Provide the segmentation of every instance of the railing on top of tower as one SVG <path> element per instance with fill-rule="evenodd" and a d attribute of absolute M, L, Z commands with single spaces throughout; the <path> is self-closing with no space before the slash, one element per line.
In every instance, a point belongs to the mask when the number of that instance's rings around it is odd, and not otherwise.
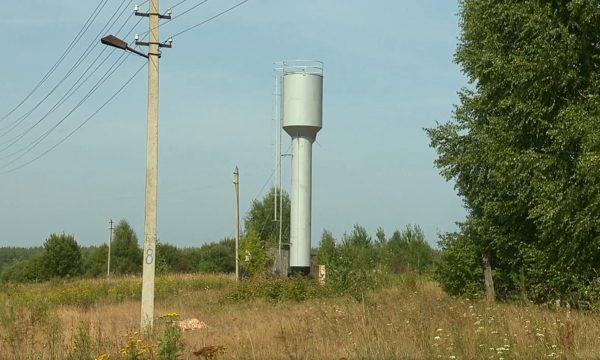
<path fill-rule="evenodd" d="M 283 75 L 287 74 L 300 73 L 323 76 L 324 68 L 322 61 L 308 60 L 286 60 L 284 61 L 280 61 L 275 63 L 276 67 L 275 70 L 280 71 Z"/>

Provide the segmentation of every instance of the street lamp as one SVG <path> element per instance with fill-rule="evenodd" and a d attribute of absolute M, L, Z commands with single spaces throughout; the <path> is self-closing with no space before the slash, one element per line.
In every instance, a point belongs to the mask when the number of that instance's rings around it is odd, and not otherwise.
<path fill-rule="evenodd" d="M 112 35 L 107 35 L 109 36 L 106 36 L 101 39 L 101 43 L 110 46 L 124 50 L 132 52 L 145 58 L 148 59 L 148 55 L 141 52 L 128 46 L 128 44 L 124 41 Z"/>

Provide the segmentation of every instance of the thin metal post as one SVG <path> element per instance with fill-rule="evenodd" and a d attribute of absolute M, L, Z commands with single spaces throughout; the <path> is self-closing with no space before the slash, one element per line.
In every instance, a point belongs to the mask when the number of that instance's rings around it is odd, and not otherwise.
<path fill-rule="evenodd" d="M 278 146 L 279 142 L 279 125 L 277 119 L 278 119 L 277 112 L 278 83 L 277 73 L 275 72 L 274 80 L 275 78 L 274 88 L 272 110 L 273 121 L 275 126 L 275 145 L 274 143 L 275 151 L 275 167 L 274 171 L 277 172 L 279 168 Z M 274 192 L 274 201 L 273 208 L 274 214 L 273 221 L 278 221 L 278 193 L 277 188 L 278 184 L 278 180 L 275 176 L 274 180 L 274 184 L 273 188 Z"/>
<path fill-rule="evenodd" d="M 236 227 L 235 234 L 236 232 L 235 245 L 235 267 L 236 281 L 239 281 L 239 252 L 240 232 L 240 228 L 239 205 L 239 170 L 237 166 L 236 167 L 234 173 L 235 196 L 236 198 L 236 208 L 235 212 L 236 220 Z"/>
<path fill-rule="evenodd" d="M 278 73 L 277 80 L 277 86 L 279 90 L 278 95 L 277 102 L 276 107 L 277 105 L 278 135 L 278 167 L 277 171 L 278 178 L 279 212 L 279 220 L 278 255 L 281 262 L 282 256 L 281 257 L 282 243 L 282 235 L 283 213 L 283 207 L 282 172 L 282 118 L 281 114 L 282 86 L 282 77 Z"/>
<path fill-rule="evenodd" d="M 108 250 L 107 269 L 107 278 L 111 277 L 110 276 L 110 270 L 111 250 L 111 246 L 113 235 L 113 221 L 111 218 L 109 221 L 109 233 Z"/>

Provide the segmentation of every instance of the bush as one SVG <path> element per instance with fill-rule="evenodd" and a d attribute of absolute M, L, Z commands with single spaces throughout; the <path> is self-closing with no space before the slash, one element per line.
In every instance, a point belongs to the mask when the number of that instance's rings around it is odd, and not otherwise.
<path fill-rule="evenodd" d="M 51 234 L 44 244 L 43 263 L 47 278 L 60 277 L 75 277 L 83 274 L 83 266 L 81 252 L 80 248 L 73 235 L 68 235 L 63 233 L 59 235 L 55 234 Z"/>
<path fill-rule="evenodd" d="M 327 289 L 318 284 L 317 281 L 311 278 L 302 276 L 294 276 L 289 278 L 254 278 L 241 280 L 233 289 L 226 294 L 223 300 L 236 302 L 260 299 L 270 302 L 275 303 L 286 301 L 294 301 L 298 302 L 315 298 L 325 297 L 330 295 Z"/>
<path fill-rule="evenodd" d="M 25 260 L 16 260 L 5 267 L 0 275 L 0 282 L 5 283 L 9 282 L 14 283 L 31 283 L 44 281 L 48 279 L 48 274 L 44 271 L 43 256 L 43 252 L 38 252 L 30 258 Z"/>
<path fill-rule="evenodd" d="M 442 235 L 440 243 L 442 250 L 440 258 L 434 270 L 434 277 L 440 284 L 443 290 L 451 295 L 467 295 L 471 296 L 483 293 L 483 270 L 480 256 L 481 252 L 472 242 L 468 241 L 464 235 L 456 233 L 451 233 Z"/>

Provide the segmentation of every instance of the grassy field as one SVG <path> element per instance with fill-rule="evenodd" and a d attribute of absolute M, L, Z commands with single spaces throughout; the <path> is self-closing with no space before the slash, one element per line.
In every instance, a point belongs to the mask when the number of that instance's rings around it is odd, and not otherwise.
<path fill-rule="evenodd" d="M 492 304 L 477 300 L 455 299 L 446 296 L 434 282 L 415 277 L 400 278 L 395 286 L 369 293 L 362 302 L 343 297 L 318 297 L 304 301 L 230 300 L 236 285 L 229 276 L 198 276 L 174 276 L 158 279 L 157 284 L 156 314 L 176 312 L 180 319 L 196 318 L 205 323 L 207 328 L 183 332 L 185 347 L 180 359 L 197 359 L 193 352 L 208 346 L 224 347 L 224 352 L 214 355 L 214 359 L 528 359 L 600 359 L 600 315 L 528 305 Z M 104 358 L 117 359 L 126 358 L 120 351 L 129 345 L 147 349 L 136 354 L 137 358 L 157 358 L 155 345 L 164 340 L 165 321 L 157 320 L 154 333 L 144 337 L 135 333 L 139 326 L 139 278 L 92 280 L 22 286 L 5 286 L 0 291 L 0 359 L 94 359 L 104 353 Z"/>

